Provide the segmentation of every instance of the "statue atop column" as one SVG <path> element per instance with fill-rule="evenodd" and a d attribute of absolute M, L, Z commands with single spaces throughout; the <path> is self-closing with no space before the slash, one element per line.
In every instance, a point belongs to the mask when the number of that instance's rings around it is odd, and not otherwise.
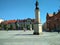
<path fill-rule="evenodd" d="M 34 33 L 32 34 L 36 35 L 39 35 L 42 31 L 42 25 L 40 19 L 40 13 L 38 0 L 36 0 L 36 4 L 34 5 L 36 5 L 35 10 L 35 20 L 34 29 Z"/>

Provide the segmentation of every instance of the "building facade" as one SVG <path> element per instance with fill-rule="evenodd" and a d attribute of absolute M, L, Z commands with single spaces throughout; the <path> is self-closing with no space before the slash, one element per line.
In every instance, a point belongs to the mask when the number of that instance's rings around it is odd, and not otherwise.
<path fill-rule="evenodd" d="M 56 31 L 60 30 L 60 11 L 59 9 L 57 13 L 54 12 L 53 14 L 48 14 L 47 12 L 46 21 L 46 27 L 47 31 Z"/>
<path fill-rule="evenodd" d="M 0 23 L 2 31 L 3 30 L 23 30 L 24 28 L 28 30 L 33 30 L 33 27 L 35 19 L 33 19 L 27 18 L 29 19 L 18 20 L 20 19 L 16 20 L 11 20 L 5 21 L 1 23 Z"/>

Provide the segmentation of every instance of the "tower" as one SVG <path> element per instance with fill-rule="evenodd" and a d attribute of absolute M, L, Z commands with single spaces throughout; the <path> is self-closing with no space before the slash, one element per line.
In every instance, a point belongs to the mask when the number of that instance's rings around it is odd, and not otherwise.
<path fill-rule="evenodd" d="M 35 7 L 36 5 L 35 12 L 35 21 L 34 26 L 34 30 L 33 34 L 36 35 L 40 35 L 38 34 L 42 33 L 42 25 L 40 19 L 40 12 L 39 8 L 38 4 L 39 6 L 38 0 L 36 0 L 36 2 Z"/>

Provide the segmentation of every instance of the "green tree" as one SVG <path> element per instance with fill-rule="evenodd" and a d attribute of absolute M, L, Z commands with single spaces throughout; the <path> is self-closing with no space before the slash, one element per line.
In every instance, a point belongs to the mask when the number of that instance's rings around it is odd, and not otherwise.
<path fill-rule="evenodd" d="M 10 28 L 10 30 L 13 30 L 13 25 L 11 23 Z"/>
<path fill-rule="evenodd" d="M 15 23 L 16 29 L 18 29 L 18 25 L 16 21 Z"/>
<path fill-rule="evenodd" d="M 7 25 L 5 23 L 3 26 L 4 30 L 7 30 Z"/>

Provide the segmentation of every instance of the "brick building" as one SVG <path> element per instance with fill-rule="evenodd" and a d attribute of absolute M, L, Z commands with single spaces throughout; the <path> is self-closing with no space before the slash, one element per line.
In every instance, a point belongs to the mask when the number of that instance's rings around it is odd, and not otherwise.
<path fill-rule="evenodd" d="M 60 30 L 60 11 L 59 9 L 57 13 L 54 12 L 53 14 L 48 14 L 47 12 L 46 21 L 47 31 L 56 31 Z"/>

